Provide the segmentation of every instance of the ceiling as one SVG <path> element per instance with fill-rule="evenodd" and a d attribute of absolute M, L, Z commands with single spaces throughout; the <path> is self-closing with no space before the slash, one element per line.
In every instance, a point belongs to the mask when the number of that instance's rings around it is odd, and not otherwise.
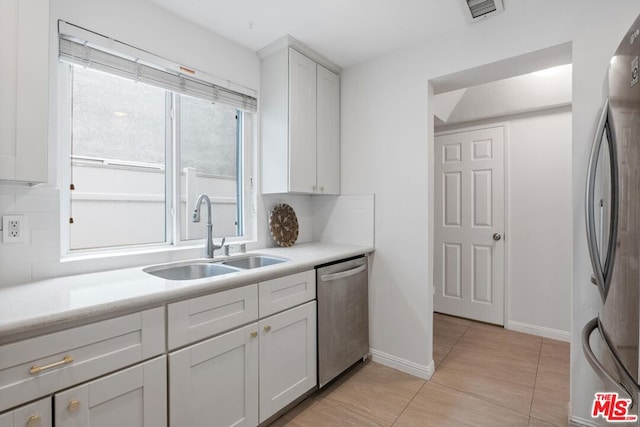
<path fill-rule="evenodd" d="M 152 3 L 250 49 L 255 51 L 288 34 L 299 40 L 339 66 L 345 68 L 397 49 L 417 43 L 442 32 L 469 25 L 478 25 L 467 21 L 462 1 L 450 0 L 230 0 L 147 0 Z"/>

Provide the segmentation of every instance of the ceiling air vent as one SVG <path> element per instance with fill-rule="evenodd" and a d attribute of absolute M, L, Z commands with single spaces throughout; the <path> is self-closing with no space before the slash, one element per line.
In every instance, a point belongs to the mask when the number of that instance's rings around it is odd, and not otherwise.
<path fill-rule="evenodd" d="M 473 21 L 486 18 L 495 14 L 503 11 L 504 8 L 502 0 L 461 0 L 463 4 L 468 20 Z"/>

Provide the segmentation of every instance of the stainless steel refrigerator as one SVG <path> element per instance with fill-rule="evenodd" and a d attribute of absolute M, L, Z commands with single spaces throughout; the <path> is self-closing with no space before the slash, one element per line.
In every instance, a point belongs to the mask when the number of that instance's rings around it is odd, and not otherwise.
<path fill-rule="evenodd" d="M 635 409 L 640 388 L 638 384 L 638 365 L 640 274 L 640 84 L 638 80 L 638 58 L 640 54 L 640 16 L 628 31 L 611 60 L 605 86 L 606 97 L 598 122 L 588 169 L 586 200 L 587 237 L 593 273 L 591 281 L 598 289 L 602 303 L 599 309 L 598 316 L 585 325 L 582 335 L 583 350 L 591 366 L 605 382 L 608 391 L 633 399 Z"/>

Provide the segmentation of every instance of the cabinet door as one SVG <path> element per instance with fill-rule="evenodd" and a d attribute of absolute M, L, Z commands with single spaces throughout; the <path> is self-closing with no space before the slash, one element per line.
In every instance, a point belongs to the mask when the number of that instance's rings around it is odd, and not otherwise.
<path fill-rule="evenodd" d="M 312 193 L 316 191 L 316 63 L 310 59 L 290 48 L 289 53 L 289 192 Z"/>
<path fill-rule="evenodd" d="M 146 362 L 63 392 L 58 393 L 54 396 L 55 418 L 55 427 L 155 427 L 167 425 L 166 382 L 166 356 Z"/>
<path fill-rule="evenodd" d="M 244 327 L 173 353 L 169 354 L 169 385 L 170 426 L 175 427 L 198 426 L 238 426 L 253 427 L 258 425 L 258 345 L 257 323 Z"/>
<path fill-rule="evenodd" d="M 0 180 L 12 180 L 36 183 L 47 181 L 48 115 L 49 11 L 49 0 L 1 0 L 0 8 L 0 84 Z"/>
<path fill-rule="evenodd" d="M 340 153 L 339 130 L 340 105 L 339 92 L 339 76 L 321 65 L 317 65 L 317 186 L 317 192 L 321 194 L 329 194 L 336 195 L 340 193 Z"/>
<path fill-rule="evenodd" d="M 51 399 L 48 397 L 46 398 L 18 408 L 4 414 L 0 415 L 0 427 L 52 427 Z"/>
<path fill-rule="evenodd" d="M 263 422 L 290 403 L 317 385 L 316 347 L 316 302 L 312 301 L 306 304 L 270 317 L 259 322 L 260 338 L 260 422 Z"/>

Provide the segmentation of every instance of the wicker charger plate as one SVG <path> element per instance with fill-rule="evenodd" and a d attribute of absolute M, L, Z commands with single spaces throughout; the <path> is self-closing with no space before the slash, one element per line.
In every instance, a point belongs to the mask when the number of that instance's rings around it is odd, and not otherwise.
<path fill-rule="evenodd" d="M 296 242 L 299 232 L 299 227 L 297 218 L 295 212 L 291 206 L 287 204 L 279 204 L 274 207 L 269 216 L 269 229 L 272 237 L 276 244 L 282 247 L 290 247 Z"/>

